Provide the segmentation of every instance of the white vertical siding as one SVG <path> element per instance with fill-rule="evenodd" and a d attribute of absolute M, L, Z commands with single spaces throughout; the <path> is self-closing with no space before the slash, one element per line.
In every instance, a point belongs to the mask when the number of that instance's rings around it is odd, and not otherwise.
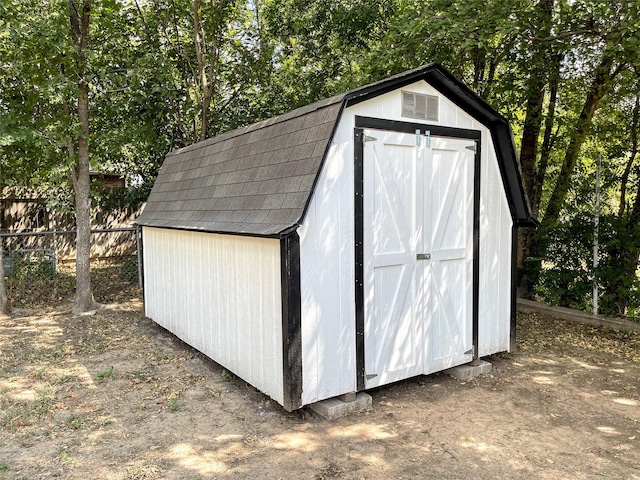
<path fill-rule="evenodd" d="M 489 131 L 427 83 L 421 81 L 347 108 L 343 114 L 303 224 L 299 230 L 301 242 L 302 348 L 303 370 L 303 388 L 302 403 L 306 404 L 352 391 L 356 388 L 354 272 L 355 268 L 354 251 L 353 129 L 356 115 L 392 120 L 416 122 L 401 116 L 401 89 L 439 96 L 439 122 L 425 122 L 450 127 L 476 129 L 482 132 L 480 264 L 479 304 L 480 354 L 487 355 L 508 349 L 510 321 L 511 218 Z"/>
<path fill-rule="evenodd" d="M 356 390 L 355 342 L 354 261 L 354 239 L 353 152 L 352 131 L 341 129 L 336 134 L 314 194 L 304 223 L 299 230 L 301 250 L 301 295 L 303 384 L 302 403 L 307 404 Z"/>
<path fill-rule="evenodd" d="M 480 260 L 479 264 L 480 274 L 479 297 L 479 355 L 484 356 L 509 349 L 511 296 L 512 232 L 512 220 L 497 161 L 493 144 L 487 131 L 483 130 L 481 172 L 480 231 Z"/>
<path fill-rule="evenodd" d="M 422 80 L 414 83 L 353 106 L 346 110 L 343 119 L 347 116 L 352 117 L 356 115 L 407 122 L 413 122 L 460 128 L 478 128 L 476 121 L 437 90 Z M 422 94 L 435 95 L 439 97 L 439 121 L 423 121 L 401 116 L 401 91 L 409 91 Z"/>
<path fill-rule="evenodd" d="M 145 301 L 146 314 L 156 322 L 280 403 L 283 399 L 282 321 L 280 271 L 280 246 L 278 240 L 143 227 L 144 249 Z"/>

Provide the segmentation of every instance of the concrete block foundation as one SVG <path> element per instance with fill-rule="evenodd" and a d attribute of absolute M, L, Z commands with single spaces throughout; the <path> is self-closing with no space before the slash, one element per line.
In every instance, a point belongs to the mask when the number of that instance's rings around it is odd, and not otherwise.
<path fill-rule="evenodd" d="M 328 420 L 332 420 L 347 416 L 354 413 L 372 408 L 372 397 L 368 394 L 364 392 L 358 392 L 353 401 L 344 401 L 339 398 L 332 398 L 320 401 L 309 405 L 309 408 L 326 419 Z"/>
<path fill-rule="evenodd" d="M 477 365 L 472 365 L 471 363 L 462 365 L 446 370 L 443 372 L 461 381 L 466 381 L 470 379 L 479 375 L 486 374 L 490 373 L 492 369 L 492 364 L 483 360 L 480 360 Z"/>

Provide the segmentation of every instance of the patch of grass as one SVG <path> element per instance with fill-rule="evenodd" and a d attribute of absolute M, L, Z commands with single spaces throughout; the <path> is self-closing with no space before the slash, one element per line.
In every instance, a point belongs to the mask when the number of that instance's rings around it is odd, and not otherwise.
<path fill-rule="evenodd" d="M 7 461 L 0 461 L 0 472 L 2 472 L 8 469 L 9 465 L 9 462 Z"/>
<path fill-rule="evenodd" d="M 232 378 L 232 376 L 227 370 L 223 370 L 221 373 L 221 378 L 226 382 L 230 382 Z"/>
<path fill-rule="evenodd" d="M 171 411 L 178 411 L 180 408 L 178 404 L 178 398 L 176 397 L 174 397 L 170 399 L 170 402 L 169 407 Z"/>
<path fill-rule="evenodd" d="M 205 395 L 212 397 L 222 397 L 225 392 L 224 392 L 220 389 L 216 389 L 214 390 L 208 387 L 206 387 L 205 390 Z"/>
<path fill-rule="evenodd" d="M 83 420 L 76 414 L 71 413 L 65 420 L 65 422 L 70 429 L 75 430 L 82 428 L 84 424 Z"/>
<path fill-rule="evenodd" d="M 0 420 L 0 425 L 13 432 L 24 426 L 31 425 L 34 421 L 49 415 L 52 411 L 55 399 L 55 388 L 51 387 L 46 387 L 34 401 L 22 405 L 16 408 L 12 408 L 5 410 Z"/>
<path fill-rule="evenodd" d="M 82 353 L 104 353 L 107 349 L 109 345 L 109 340 L 104 337 L 94 337 L 87 339 L 82 342 Z"/>
<path fill-rule="evenodd" d="M 55 367 L 55 365 L 50 365 L 31 373 L 29 376 L 43 383 L 55 384 L 59 384 L 77 380 L 77 376 L 70 373 L 60 368 Z"/>
<path fill-rule="evenodd" d="M 111 380 L 114 376 L 114 367 L 112 366 L 107 366 L 104 370 L 100 372 L 95 375 L 96 380 L 102 380 L 107 378 Z"/>
<path fill-rule="evenodd" d="M 55 387 L 46 387 L 40 395 L 29 407 L 32 414 L 37 417 L 43 417 L 51 413 L 53 405 L 55 398 Z"/>
<path fill-rule="evenodd" d="M 61 464 L 66 465 L 74 464 L 77 460 L 69 454 L 66 450 L 62 449 L 60 452 L 59 456 L 59 460 Z"/>

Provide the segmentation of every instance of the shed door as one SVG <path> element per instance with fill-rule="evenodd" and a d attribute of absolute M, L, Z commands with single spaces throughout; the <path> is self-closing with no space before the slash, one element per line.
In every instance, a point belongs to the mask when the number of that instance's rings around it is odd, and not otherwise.
<path fill-rule="evenodd" d="M 429 373 L 470 361 L 472 345 L 473 193 L 473 152 L 467 149 L 474 141 L 432 137 L 430 147 L 425 146 L 425 138 L 421 137 L 418 146 L 415 134 L 365 130 L 364 163 L 364 236 L 365 361 L 366 389 L 424 373 Z"/>

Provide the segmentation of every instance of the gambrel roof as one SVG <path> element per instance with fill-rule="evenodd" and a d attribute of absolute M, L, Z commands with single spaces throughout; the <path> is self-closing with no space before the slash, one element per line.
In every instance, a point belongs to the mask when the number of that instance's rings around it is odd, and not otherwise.
<path fill-rule="evenodd" d="M 135 223 L 146 226 L 261 236 L 278 236 L 296 228 L 302 221 L 342 111 L 347 106 L 360 102 L 423 79 L 469 114 L 490 128 L 514 223 L 521 225 L 534 225 L 522 184 L 520 170 L 508 121 L 438 64 L 430 64 L 310 105 L 296 109 L 286 114 L 226 133 L 172 152 L 166 158 L 142 214 Z"/>

